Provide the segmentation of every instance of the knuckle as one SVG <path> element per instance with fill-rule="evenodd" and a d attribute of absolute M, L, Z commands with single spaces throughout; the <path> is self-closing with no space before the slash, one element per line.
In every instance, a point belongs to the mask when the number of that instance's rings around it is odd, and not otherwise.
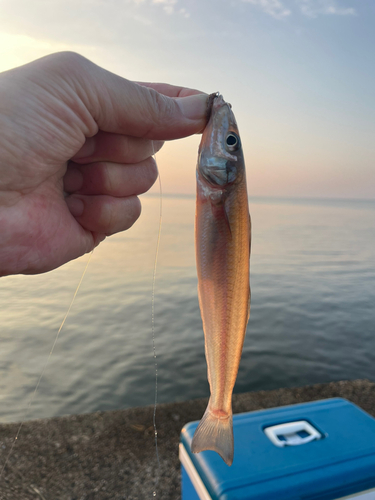
<path fill-rule="evenodd" d="M 111 203 L 103 203 L 97 222 L 99 230 L 106 234 L 111 234 L 113 233 L 115 218 L 113 207 Z"/>
<path fill-rule="evenodd" d="M 47 56 L 44 60 L 45 64 L 55 70 L 62 70 L 68 68 L 71 70 L 75 68 L 82 69 L 82 65 L 91 62 L 83 56 L 75 52 L 71 51 L 63 51 Z"/>
<path fill-rule="evenodd" d="M 116 190 L 116 186 L 114 182 L 111 174 L 111 170 L 107 162 L 99 162 L 97 166 L 100 180 L 100 184 L 102 187 L 104 193 L 111 194 Z"/>
<path fill-rule="evenodd" d="M 134 224 L 141 214 L 141 203 L 138 197 L 134 196 L 130 196 L 124 200 L 114 203 L 109 202 L 103 204 L 98 223 L 98 228 L 101 233 L 108 235 L 114 234 L 121 231 L 129 229 Z"/>
<path fill-rule="evenodd" d="M 133 199 L 134 218 L 134 222 L 140 217 L 142 209 L 141 203 L 138 197 L 136 195 Z"/>
<path fill-rule="evenodd" d="M 121 225 L 117 227 L 116 232 L 129 229 L 137 221 L 140 216 L 141 212 L 141 202 L 137 196 L 131 196 L 127 198 L 125 206 L 125 213 L 121 218 Z"/>
<path fill-rule="evenodd" d="M 148 162 L 147 167 L 145 170 L 145 177 L 147 188 L 148 189 L 154 184 L 158 177 L 158 168 L 156 162 L 154 158 L 150 158 Z"/>
<path fill-rule="evenodd" d="M 174 107 L 174 101 L 171 99 L 163 95 L 152 89 L 150 89 L 151 108 L 152 112 L 153 121 L 156 123 L 162 122 L 166 120 L 173 115 Z"/>
<path fill-rule="evenodd" d="M 151 156 L 149 158 L 140 163 L 134 170 L 134 194 L 138 195 L 143 193 L 149 190 L 155 182 L 158 176 L 158 170 L 156 162 Z"/>

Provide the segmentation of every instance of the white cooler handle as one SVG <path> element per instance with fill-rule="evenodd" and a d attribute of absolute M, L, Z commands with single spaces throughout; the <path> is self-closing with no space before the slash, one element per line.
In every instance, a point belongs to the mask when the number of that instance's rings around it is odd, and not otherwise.
<path fill-rule="evenodd" d="M 321 439 L 322 435 L 310 424 L 307 421 L 303 420 L 304 421 L 290 422 L 265 428 L 264 431 L 267 436 L 273 444 L 279 447 L 303 445 L 315 440 Z M 299 436 L 300 431 L 308 434 L 305 436 Z"/>

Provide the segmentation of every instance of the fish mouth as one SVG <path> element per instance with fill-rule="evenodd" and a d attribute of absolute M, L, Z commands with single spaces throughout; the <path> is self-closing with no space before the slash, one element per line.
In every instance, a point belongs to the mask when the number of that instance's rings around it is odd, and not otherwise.
<path fill-rule="evenodd" d="M 210 119 L 212 114 L 216 111 L 225 105 L 228 106 L 230 110 L 232 108 L 231 104 L 226 102 L 223 97 L 223 96 L 220 92 L 217 92 L 210 94 L 207 99 L 207 111 L 206 113 L 207 123 Z"/>
<path fill-rule="evenodd" d="M 225 101 L 222 94 L 218 93 L 217 94 L 213 101 L 213 109 L 218 109 L 225 105 L 229 106 L 230 109 L 231 107 L 231 105 Z"/>
<path fill-rule="evenodd" d="M 208 122 L 211 116 L 213 108 L 213 105 L 215 100 L 220 94 L 219 92 L 215 92 L 215 93 L 210 94 L 207 99 L 207 105 L 206 118 L 207 122 Z"/>

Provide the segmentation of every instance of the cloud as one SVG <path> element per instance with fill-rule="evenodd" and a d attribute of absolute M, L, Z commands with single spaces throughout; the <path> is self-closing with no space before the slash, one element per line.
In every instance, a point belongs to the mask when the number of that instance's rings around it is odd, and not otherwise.
<path fill-rule="evenodd" d="M 355 8 L 341 7 L 338 1 L 334 0 L 263 0 L 242 0 L 242 1 L 256 6 L 269 15 L 277 19 L 285 19 L 291 15 L 293 7 L 297 6 L 302 14 L 308 17 L 314 18 L 320 15 L 338 15 L 343 16 L 352 15 L 356 15 Z"/>
<path fill-rule="evenodd" d="M 176 9 L 176 5 L 178 2 L 178 0 L 127 0 L 128 4 L 133 4 L 138 6 L 138 5 L 150 3 L 155 5 L 159 5 L 163 8 L 164 12 L 170 15 L 174 13 L 179 13 L 182 17 L 189 18 L 190 14 L 186 8 L 182 8 Z"/>
<path fill-rule="evenodd" d="M 175 5 L 177 4 L 177 0 L 152 0 L 152 3 L 155 4 L 159 4 L 163 6 L 163 10 L 169 15 L 173 14 L 175 10 Z"/>
<path fill-rule="evenodd" d="M 187 8 L 181 8 L 179 11 L 179 12 L 183 17 L 188 18 L 190 17 L 190 13 L 185 9 Z"/>
<path fill-rule="evenodd" d="M 344 8 L 339 6 L 336 1 L 332 0 L 297 0 L 297 3 L 300 8 L 301 12 L 305 15 L 309 17 L 316 17 L 319 15 L 355 15 L 356 13 L 355 8 Z"/>
<path fill-rule="evenodd" d="M 284 5 L 280 0 L 243 0 L 241 1 L 255 5 L 259 7 L 266 13 L 277 19 L 282 19 L 289 16 L 292 12 L 287 8 Z"/>

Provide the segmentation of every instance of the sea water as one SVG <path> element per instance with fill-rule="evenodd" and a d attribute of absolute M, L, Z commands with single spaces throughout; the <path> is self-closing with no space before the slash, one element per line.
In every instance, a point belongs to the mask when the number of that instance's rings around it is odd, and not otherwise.
<path fill-rule="evenodd" d="M 367 378 L 375 381 L 375 202 L 348 200 L 250 199 L 253 228 L 251 264 L 252 306 L 235 392 L 252 391 L 304 385 L 344 379 Z M 27 419 L 123 408 L 152 404 L 154 400 L 154 368 L 151 325 L 151 299 L 153 270 L 158 229 L 159 197 L 142 196 L 143 212 L 138 222 L 127 232 L 110 237 L 95 250 L 82 286 L 48 365 Z M 180 401 L 208 395 L 203 333 L 198 303 L 194 248 L 194 197 L 163 196 L 163 222 L 155 291 L 155 338 L 158 361 L 158 402 Z M 83 257 L 45 275 L 3 277 L 0 281 L 0 421 L 7 422 L 22 420 L 29 400 L 48 356 L 60 323 L 68 307 L 89 256 Z"/>

